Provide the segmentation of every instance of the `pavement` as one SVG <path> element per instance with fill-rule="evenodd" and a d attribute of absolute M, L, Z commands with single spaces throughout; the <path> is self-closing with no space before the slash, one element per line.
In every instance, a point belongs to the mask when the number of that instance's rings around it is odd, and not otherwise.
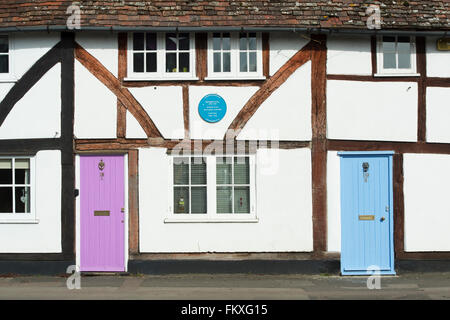
<path fill-rule="evenodd" d="M 446 273 L 408 273 L 397 276 L 382 276 L 379 280 L 380 288 L 368 289 L 366 276 L 346 277 L 323 274 L 319 275 L 280 275 L 226 274 L 146 275 L 98 275 L 81 276 L 79 283 L 80 289 L 69 290 L 67 286 L 68 281 L 74 286 L 75 282 L 65 276 L 24 276 L 16 277 L 0 276 L 0 300 L 151 300 L 325 300 L 333 299 L 356 300 L 388 299 L 427 300 L 450 300 L 450 272 Z M 376 287 L 377 282 L 373 280 L 371 284 Z"/>

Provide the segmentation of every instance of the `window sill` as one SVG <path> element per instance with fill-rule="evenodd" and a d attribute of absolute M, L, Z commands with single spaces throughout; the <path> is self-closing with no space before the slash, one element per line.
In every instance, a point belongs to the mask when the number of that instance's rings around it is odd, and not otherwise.
<path fill-rule="evenodd" d="M 260 76 L 244 77 L 227 77 L 213 76 L 212 76 L 205 77 L 205 81 L 223 80 L 234 81 L 239 81 L 258 80 L 264 80 L 268 79 L 264 76 Z"/>
<path fill-rule="evenodd" d="M 37 224 L 39 223 L 39 219 L 0 219 L 0 224 Z"/>
<path fill-rule="evenodd" d="M 0 83 L 16 83 L 18 80 L 15 78 L 0 78 Z"/>
<path fill-rule="evenodd" d="M 173 218 L 166 218 L 163 223 L 258 223 L 259 219 L 258 218 L 238 219 L 234 219 L 230 218 L 226 219 L 193 219 L 185 219 L 179 218 L 181 219 Z"/>
<path fill-rule="evenodd" d="M 374 77 L 420 77 L 421 75 L 417 73 L 378 73 L 374 74 Z"/>
<path fill-rule="evenodd" d="M 129 77 L 122 79 L 127 82 L 134 81 L 195 81 L 200 79 L 197 77 L 154 77 L 140 78 Z"/>

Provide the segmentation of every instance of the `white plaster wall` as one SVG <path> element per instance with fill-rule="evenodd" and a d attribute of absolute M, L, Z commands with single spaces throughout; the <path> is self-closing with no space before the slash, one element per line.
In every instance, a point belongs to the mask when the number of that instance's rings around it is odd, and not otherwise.
<path fill-rule="evenodd" d="M 415 251 L 419 252 L 426 251 L 450 251 L 450 214 L 449 189 L 448 184 L 450 180 L 450 155 L 418 154 L 404 154 L 404 192 L 405 214 L 404 220 L 405 228 L 405 251 Z"/>
<path fill-rule="evenodd" d="M 311 62 L 308 62 L 292 74 L 290 78 L 267 99 L 250 119 L 239 135 L 237 139 L 248 140 L 268 139 L 279 140 L 302 141 L 310 140 L 312 135 L 311 126 Z"/>
<path fill-rule="evenodd" d="M 116 33 L 102 32 L 83 32 L 79 33 L 76 33 L 76 39 L 77 43 L 81 45 L 85 49 L 105 66 L 114 76 L 118 77 L 118 41 Z"/>
<path fill-rule="evenodd" d="M 440 37 L 428 37 L 426 41 L 427 65 L 427 75 L 430 77 L 450 77 L 450 51 L 437 51 L 437 41 Z"/>
<path fill-rule="evenodd" d="M 328 50 L 327 57 L 327 73 L 330 74 L 372 75 L 371 50 L 371 40 L 370 36 L 329 36 L 327 40 L 327 46 Z"/>
<path fill-rule="evenodd" d="M 138 139 L 142 138 L 144 139 L 148 137 L 142 127 L 133 115 L 128 111 L 126 113 L 126 138 L 134 139 Z"/>
<path fill-rule="evenodd" d="M 309 149 L 281 150 L 260 149 L 257 153 L 256 195 L 257 199 L 257 215 L 260 221 L 256 223 L 164 223 L 164 219 L 168 217 L 169 163 L 169 157 L 163 148 L 139 149 L 139 198 L 140 252 L 273 252 L 292 251 L 305 252 L 313 250 L 312 221 L 311 155 Z"/>
<path fill-rule="evenodd" d="M 427 124 L 426 127 L 426 137 L 428 142 L 446 143 L 450 143 L 450 128 L 449 124 L 450 114 L 450 88 L 427 87 L 427 91 L 426 106 L 427 104 L 426 119 Z"/>
<path fill-rule="evenodd" d="M 61 129 L 61 96 L 60 92 L 61 84 L 61 67 L 59 63 L 51 69 L 26 93 L 22 99 L 17 102 L 0 127 L 0 139 L 15 139 L 38 138 L 55 138 L 60 137 Z"/>
<path fill-rule="evenodd" d="M 289 32 L 274 32 L 270 34 L 269 40 L 270 54 L 270 74 L 271 76 L 277 72 L 291 57 L 305 46 L 309 41 L 308 36 L 299 33 Z"/>
<path fill-rule="evenodd" d="M 340 188 L 340 158 L 337 153 L 337 151 L 328 151 L 327 158 L 327 237 L 328 241 L 327 246 L 327 251 L 332 252 L 341 252 L 341 211 Z"/>
<path fill-rule="evenodd" d="M 382 82 L 336 81 L 327 81 L 327 137 L 331 139 L 366 140 L 391 141 L 417 141 L 417 117 L 418 89 L 416 83 Z"/>
<path fill-rule="evenodd" d="M 229 126 L 248 100 L 260 88 L 256 87 L 219 87 L 191 86 L 189 89 L 189 101 L 190 109 L 189 113 L 190 121 L 190 137 L 193 139 L 213 139 L 222 140 Z M 202 98 L 208 94 L 218 94 L 225 100 L 227 108 L 227 112 L 222 120 L 216 123 L 208 123 L 201 118 L 198 111 L 198 105 Z"/>
<path fill-rule="evenodd" d="M 183 101 L 182 92 L 182 87 L 157 87 L 129 88 L 130 91 L 142 106 L 162 134 L 165 139 L 184 139 L 184 133 Z M 129 137 L 127 129 L 127 137 L 132 138 L 131 134 L 137 130 L 135 128 L 131 128 Z"/>
<path fill-rule="evenodd" d="M 115 95 L 83 66 L 77 61 L 75 61 L 75 102 L 74 133 L 77 138 L 116 138 L 117 112 L 117 99 Z"/>
<path fill-rule="evenodd" d="M 61 252 L 61 156 L 60 151 L 40 151 L 36 154 L 35 189 L 31 191 L 36 193 L 36 216 L 40 223 L 34 224 L 0 223 L 0 253 L 56 253 Z"/>

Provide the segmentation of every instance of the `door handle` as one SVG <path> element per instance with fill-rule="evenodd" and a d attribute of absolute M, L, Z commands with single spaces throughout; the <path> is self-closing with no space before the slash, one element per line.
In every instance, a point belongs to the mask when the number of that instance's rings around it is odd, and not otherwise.
<path fill-rule="evenodd" d="M 383 222 L 385 219 L 385 217 L 381 217 L 380 221 Z"/>

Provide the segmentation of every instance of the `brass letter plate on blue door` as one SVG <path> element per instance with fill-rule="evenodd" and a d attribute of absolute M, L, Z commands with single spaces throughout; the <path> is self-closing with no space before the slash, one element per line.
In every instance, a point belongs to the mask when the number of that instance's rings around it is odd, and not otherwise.
<path fill-rule="evenodd" d="M 94 211 L 94 216 L 110 216 L 110 211 Z"/>
<path fill-rule="evenodd" d="M 375 216 L 373 215 L 359 215 L 359 220 L 374 220 L 375 218 Z"/>

